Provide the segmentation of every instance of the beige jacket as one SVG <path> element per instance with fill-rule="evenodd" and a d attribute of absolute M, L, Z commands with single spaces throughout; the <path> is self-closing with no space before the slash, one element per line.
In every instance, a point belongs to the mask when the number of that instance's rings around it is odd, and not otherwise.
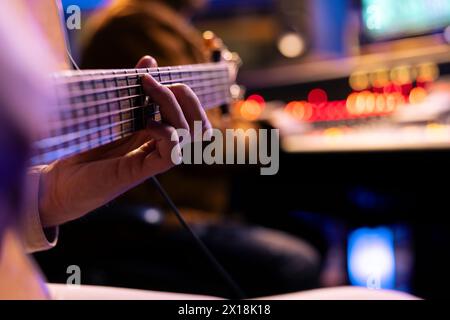
<path fill-rule="evenodd" d="M 30 169 L 28 173 L 27 180 L 24 221 L 23 219 L 22 231 L 24 238 L 24 242 L 26 249 L 29 253 L 40 251 L 47 250 L 56 246 L 58 235 L 58 228 L 46 228 L 42 225 L 38 206 L 39 188 L 40 175 L 45 166 L 38 166 Z"/>

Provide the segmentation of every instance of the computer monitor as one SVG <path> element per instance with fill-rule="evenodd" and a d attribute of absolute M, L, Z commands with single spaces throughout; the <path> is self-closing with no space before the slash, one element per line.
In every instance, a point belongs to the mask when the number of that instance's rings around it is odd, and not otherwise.
<path fill-rule="evenodd" d="M 275 0 L 209 0 L 206 9 L 197 18 L 222 18 L 235 17 L 235 16 L 265 12 L 273 12 L 275 3 Z"/>
<path fill-rule="evenodd" d="M 362 24 L 362 30 L 363 36 L 368 42 L 389 40 L 435 33 L 440 32 L 450 25 L 450 0 L 361 0 Z"/>

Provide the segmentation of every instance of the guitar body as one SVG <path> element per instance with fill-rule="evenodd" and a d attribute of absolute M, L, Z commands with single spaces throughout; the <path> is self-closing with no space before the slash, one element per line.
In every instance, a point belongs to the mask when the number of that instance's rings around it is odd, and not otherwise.
<path fill-rule="evenodd" d="M 59 70 L 66 70 L 71 69 L 69 60 L 67 56 L 67 49 L 66 44 L 67 38 L 64 19 L 64 15 L 61 0 L 15 0 L 27 8 L 33 17 L 34 21 L 40 28 L 44 37 L 47 41 L 48 46 L 51 48 Z"/>
<path fill-rule="evenodd" d="M 11 103 L 22 101 L 18 92 L 21 84 L 26 76 L 28 81 L 33 81 L 34 70 L 29 72 L 29 79 L 26 74 L 29 65 L 42 63 L 42 69 L 50 64 L 58 66 L 52 69 L 65 69 L 69 68 L 65 54 L 63 30 L 58 15 L 56 2 L 49 0 L 15 0 L 0 4 L 0 18 L 3 22 L 0 26 L 0 38 L 2 42 L 2 56 L 0 60 L 0 68 L 3 72 L 0 76 L 0 107 L 9 112 L 12 117 L 22 116 L 25 127 L 30 127 L 27 122 L 29 121 L 23 112 L 24 102 L 14 106 L 13 112 L 7 109 Z M 26 253 L 22 238 L 15 227 L 5 227 L 0 228 L 0 300 L 9 299 L 30 299 L 34 300 L 49 299 L 50 295 L 43 276 L 33 260 Z M 41 61 L 33 61 L 33 52 L 26 49 L 31 48 L 43 53 L 48 45 L 52 53 L 47 57 L 52 63 Z M 0 214 L 18 215 L 18 212 L 11 212 L 11 208 L 5 208 L 0 198 Z M 36 32 L 36 28 L 42 28 L 42 37 Z M 56 58 L 56 65 L 51 57 L 53 53 Z M 36 119 L 31 111 L 29 117 Z M 29 57 L 25 62 L 22 57 Z M 29 91 L 32 100 L 34 95 Z M 51 39 L 50 44 L 45 40 Z"/>
<path fill-rule="evenodd" d="M 0 243 L 0 300 L 42 300 L 50 298 L 49 292 L 47 288 L 43 277 L 35 263 L 25 252 L 19 236 L 15 229 L 9 229 L 4 233 Z"/>

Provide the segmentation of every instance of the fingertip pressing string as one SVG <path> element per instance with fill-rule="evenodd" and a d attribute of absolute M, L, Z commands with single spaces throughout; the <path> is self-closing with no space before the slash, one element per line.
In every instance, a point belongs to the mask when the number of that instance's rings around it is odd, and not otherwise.
<path fill-rule="evenodd" d="M 241 300 L 246 298 L 246 297 L 243 291 L 237 284 L 230 275 L 225 269 L 217 260 L 211 252 L 203 242 L 198 236 L 190 227 L 184 219 L 182 215 L 170 197 L 160 183 L 156 177 L 152 177 L 151 180 L 161 195 L 165 200 L 181 224 L 192 237 L 196 244 L 206 257 L 217 272 L 223 279 L 230 288 L 234 294 L 236 298 Z"/>

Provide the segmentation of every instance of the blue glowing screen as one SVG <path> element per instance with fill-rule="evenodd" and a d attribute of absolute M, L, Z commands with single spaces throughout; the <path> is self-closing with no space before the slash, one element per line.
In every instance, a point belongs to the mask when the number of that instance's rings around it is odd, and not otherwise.
<path fill-rule="evenodd" d="M 368 228 L 359 229 L 355 231 L 350 235 L 348 243 L 348 269 L 349 279 L 352 285 L 367 287 L 371 289 L 395 289 L 395 271 L 396 269 L 394 243 L 394 234 L 390 229 L 381 227 L 372 229 Z"/>

